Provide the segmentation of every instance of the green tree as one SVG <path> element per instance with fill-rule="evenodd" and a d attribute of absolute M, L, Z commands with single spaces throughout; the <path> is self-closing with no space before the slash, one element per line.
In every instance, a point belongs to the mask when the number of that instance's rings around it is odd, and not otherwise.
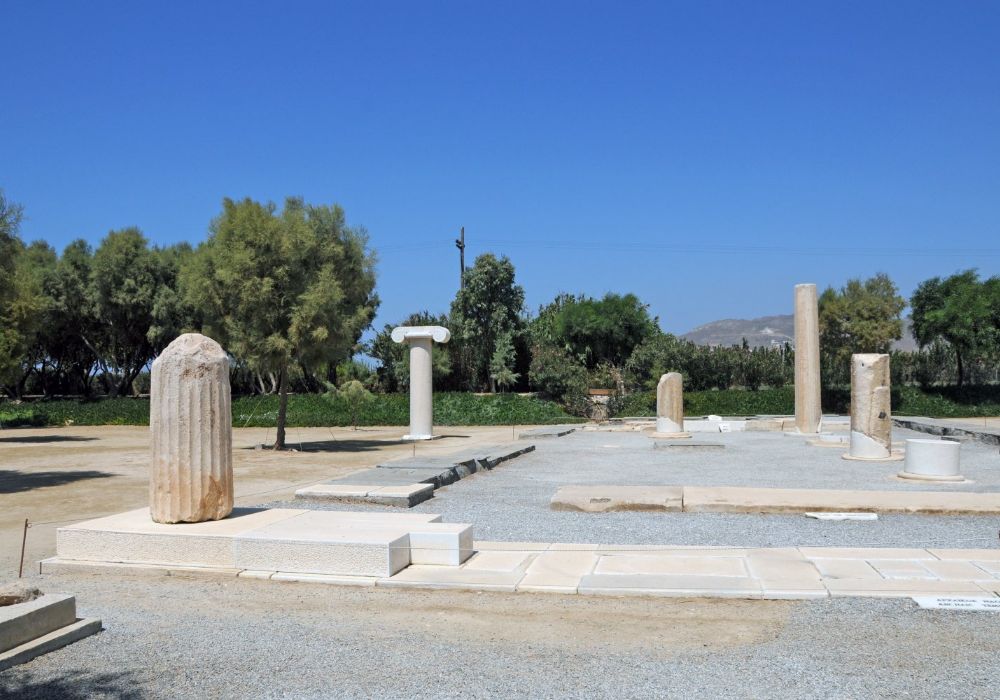
<path fill-rule="evenodd" d="M 91 391 L 91 381 L 97 358 L 88 339 L 97 339 L 101 331 L 100 323 L 94 315 L 92 305 L 88 302 L 94 252 L 86 241 L 79 239 L 70 243 L 64 250 L 46 286 L 46 292 L 51 301 L 45 326 L 41 331 L 41 341 L 49 358 L 63 382 L 72 392 L 79 391 L 88 396 Z"/>
<path fill-rule="evenodd" d="M 50 336 L 51 320 L 49 316 L 54 302 L 47 292 L 56 269 L 58 259 L 55 250 L 43 241 L 34 241 L 19 252 L 15 265 L 15 278 L 16 302 L 14 306 L 17 327 L 23 342 L 21 350 L 22 356 L 16 391 L 18 395 L 24 394 L 29 378 L 37 376 L 37 389 L 46 393 L 53 366 L 48 351 L 49 342 L 59 342 Z"/>
<path fill-rule="evenodd" d="M 516 351 L 512 331 L 507 331 L 500 335 L 496 343 L 494 353 L 490 361 L 489 374 L 493 387 L 499 386 L 504 389 L 516 383 L 520 376 L 514 369 L 516 358 Z"/>
<path fill-rule="evenodd" d="M 23 217 L 23 207 L 7 199 L 0 189 L 0 384 L 4 384 L 16 378 L 25 347 L 25 340 L 19 328 L 16 305 L 18 294 L 15 283 L 15 264 L 18 255 L 24 246 L 18 235 Z"/>
<path fill-rule="evenodd" d="M 552 344 L 565 350 L 591 369 L 602 363 L 608 363 L 621 368 L 638 345 L 659 333 L 658 320 L 649 314 L 648 305 L 644 304 L 633 294 L 623 295 L 608 293 L 602 299 L 562 294 L 547 306 L 540 309 L 538 316 L 532 321 L 530 331 L 534 342 Z"/>
<path fill-rule="evenodd" d="M 230 353 L 248 362 L 256 370 L 278 375 L 279 406 L 275 449 L 284 449 L 289 370 L 299 365 L 312 369 L 348 358 L 355 351 L 362 332 L 370 325 L 378 305 L 375 289 L 375 258 L 363 229 L 348 227 L 342 207 L 307 205 L 301 198 L 288 198 L 280 213 L 273 203 L 262 204 L 248 198 L 237 202 L 226 198 L 220 216 L 212 222 L 208 239 L 200 246 L 193 262 L 181 274 L 186 305 L 204 313 L 203 330 L 223 343 Z"/>
<path fill-rule="evenodd" d="M 509 336 L 512 340 L 523 331 L 524 289 L 516 283 L 514 266 L 506 256 L 498 258 L 492 254 L 482 254 L 465 273 L 465 288 L 459 292 L 452 305 L 450 318 L 452 324 L 453 342 L 458 350 L 462 377 L 473 390 L 480 390 L 489 386 L 491 392 L 496 392 L 496 380 L 491 376 L 490 367 L 501 339 Z"/>
<path fill-rule="evenodd" d="M 351 415 L 352 429 L 357 430 L 360 416 L 365 406 L 373 400 L 374 396 L 364 385 L 360 380 L 350 379 L 343 382 L 339 388 L 332 384 L 328 383 L 326 397 L 330 399 L 340 399 L 345 402 Z"/>
<path fill-rule="evenodd" d="M 828 287 L 819 297 L 819 321 L 822 349 L 826 361 L 822 365 L 839 372 L 839 378 L 848 376 L 851 355 L 857 353 L 888 353 L 893 341 L 901 338 L 902 332 L 901 314 L 906 305 L 905 299 L 899 295 L 897 287 L 885 273 L 879 273 L 867 280 L 851 279 L 839 291 Z"/>
<path fill-rule="evenodd" d="M 156 353 L 150 337 L 155 326 L 154 307 L 164 281 L 160 261 L 156 252 L 150 249 L 147 239 L 137 227 L 131 227 L 109 233 L 101 242 L 92 259 L 89 289 L 91 312 L 97 323 L 96 336 L 83 338 L 97 358 L 108 392 L 122 397 L 131 391 L 133 382 Z"/>
<path fill-rule="evenodd" d="M 991 280 L 986 283 L 980 282 L 976 270 L 967 270 L 943 279 L 937 277 L 921 282 L 911 298 L 911 317 L 914 336 L 922 348 L 940 339 L 949 343 L 955 351 L 957 368 L 957 384 L 962 387 L 965 377 L 965 363 L 978 355 L 996 352 L 998 333 L 997 317 L 1000 313 L 996 308 L 1000 295 L 996 291 L 998 283 Z"/>

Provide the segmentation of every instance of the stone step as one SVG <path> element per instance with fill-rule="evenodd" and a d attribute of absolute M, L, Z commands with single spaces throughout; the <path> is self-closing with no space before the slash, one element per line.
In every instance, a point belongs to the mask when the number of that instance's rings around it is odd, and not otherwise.
<path fill-rule="evenodd" d="M 565 425 L 558 425 L 556 426 L 546 426 L 523 431 L 518 434 L 518 439 L 553 438 L 561 437 L 569 434 L 575 431 L 577 427 Z"/>
<path fill-rule="evenodd" d="M 225 520 L 188 524 L 163 525 L 152 521 L 146 508 L 57 529 L 57 562 L 123 563 L 167 567 L 205 567 L 230 570 L 244 569 L 355 576 L 390 576 L 413 562 L 458 565 L 472 554 L 472 528 L 468 525 L 439 523 L 440 516 L 425 514 L 360 513 L 291 509 L 237 509 Z"/>
<path fill-rule="evenodd" d="M 31 601 L 0 607 L 0 652 L 5 652 L 58 629 L 76 622 L 76 608 L 74 596 L 65 594 L 45 594 Z"/>

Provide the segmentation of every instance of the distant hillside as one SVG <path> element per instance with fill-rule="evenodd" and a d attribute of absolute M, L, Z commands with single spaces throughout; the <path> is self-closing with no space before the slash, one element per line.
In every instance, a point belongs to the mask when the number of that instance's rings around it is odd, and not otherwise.
<path fill-rule="evenodd" d="M 702 325 L 680 336 L 699 345 L 714 346 L 723 346 L 740 345 L 745 337 L 750 347 L 773 346 L 781 346 L 787 342 L 794 346 L 794 317 L 790 314 L 749 319 L 725 319 Z M 903 339 L 893 344 L 893 349 L 908 350 L 916 349 L 917 345 L 911 334 L 909 319 L 903 319 Z"/>

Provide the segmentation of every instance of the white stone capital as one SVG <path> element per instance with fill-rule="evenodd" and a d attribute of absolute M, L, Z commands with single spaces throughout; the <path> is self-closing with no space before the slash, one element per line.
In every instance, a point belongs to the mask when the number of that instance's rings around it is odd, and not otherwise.
<path fill-rule="evenodd" d="M 429 339 L 438 343 L 447 343 L 450 339 L 450 331 L 446 328 L 438 326 L 416 326 L 412 327 L 402 326 L 393 329 L 391 333 L 392 340 L 397 343 L 407 343 L 416 340 Z"/>

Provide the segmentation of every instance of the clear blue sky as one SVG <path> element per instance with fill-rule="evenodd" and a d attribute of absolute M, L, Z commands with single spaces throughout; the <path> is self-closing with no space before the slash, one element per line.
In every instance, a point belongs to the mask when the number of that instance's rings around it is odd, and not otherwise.
<path fill-rule="evenodd" d="M 887 271 L 907 295 L 924 278 L 976 266 L 986 275 L 1000 274 L 1000 2 L 546 2 L 166 3 L 12 1 L 5 4 L 0 52 L 0 189 L 26 207 L 25 239 L 44 238 L 59 249 L 78 236 L 96 243 L 111 229 L 137 224 L 155 244 L 202 240 L 224 196 L 280 201 L 288 194 L 345 206 L 350 222 L 366 226 L 379 256 L 380 323 L 394 322 L 413 310 L 446 310 L 459 279 L 455 234 L 466 226 L 469 259 L 487 250 L 511 256 L 532 311 L 559 292 L 633 291 L 649 303 L 666 331 L 682 332 L 709 320 L 790 312 L 795 282 L 840 286 L 849 278 Z"/>

